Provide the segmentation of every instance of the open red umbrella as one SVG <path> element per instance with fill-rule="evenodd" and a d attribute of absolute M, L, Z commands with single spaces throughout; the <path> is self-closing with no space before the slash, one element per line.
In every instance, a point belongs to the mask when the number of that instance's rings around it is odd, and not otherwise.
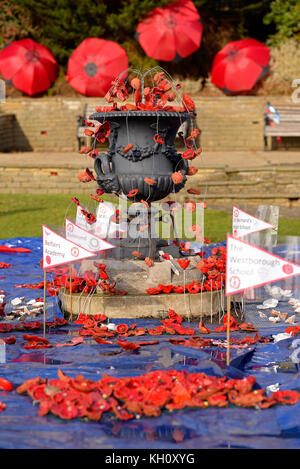
<path fill-rule="evenodd" d="M 268 65 L 270 57 L 270 51 L 268 47 L 254 39 L 249 38 L 228 43 L 223 49 L 218 52 L 214 59 L 211 74 L 211 82 L 227 94 L 250 90 L 262 77 L 268 73 L 269 69 Z"/>
<path fill-rule="evenodd" d="M 137 37 L 141 46 L 147 55 L 157 60 L 166 61 L 175 61 L 188 56 L 197 50 L 200 46 L 203 28 L 202 21 L 195 6 L 191 0 L 179 0 L 165 7 L 153 9 L 146 18 L 138 24 L 137 31 Z"/>
<path fill-rule="evenodd" d="M 5 80 L 13 84 L 18 89 L 29 95 L 33 95 L 47 90 L 56 79 L 58 74 L 58 65 L 51 51 L 46 47 L 30 39 L 24 39 L 15 41 L 0 51 L 0 71 Z"/>
<path fill-rule="evenodd" d="M 120 74 L 128 69 L 128 58 L 124 49 L 115 42 L 99 38 L 87 38 L 76 48 L 68 60 L 67 79 L 70 85 L 79 92 L 87 96 L 100 97 L 104 97 L 111 86 L 111 81 L 119 76 Z"/>

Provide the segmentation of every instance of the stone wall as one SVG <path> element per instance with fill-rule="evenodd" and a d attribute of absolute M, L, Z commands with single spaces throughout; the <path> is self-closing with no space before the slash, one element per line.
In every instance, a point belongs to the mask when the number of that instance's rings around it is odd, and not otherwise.
<path fill-rule="evenodd" d="M 16 123 L 15 115 L 13 114 L 0 114 L 0 151 L 6 152 L 13 151 L 14 149 L 14 143 L 15 139 L 14 134 Z"/>
<path fill-rule="evenodd" d="M 82 115 L 85 103 L 98 105 L 106 104 L 103 99 L 95 98 L 85 98 L 77 99 L 52 97 L 54 98 L 13 98 L 7 99 L 6 103 L 0 104 L 0 113 L 14 114 L 16 118 L 14 126 L 13 151 L 73 151 L 77 149 L 76 129 L 77 125 L 77 116 Z M 266 99 L 261 97 L 204 97 L 195 99 L 197 114 L 197 125 L 202 131 L 200 144 L 205 151 L 222 150 L 232 151 L 237 150 L 263 150 L 263 116 Z M 7 151 L 2 145 L 0 140 L 0 151 Z"/>

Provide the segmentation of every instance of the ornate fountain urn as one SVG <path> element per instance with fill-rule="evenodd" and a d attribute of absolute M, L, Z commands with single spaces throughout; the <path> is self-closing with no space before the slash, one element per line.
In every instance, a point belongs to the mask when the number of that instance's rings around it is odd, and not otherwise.
<path fill-rule="evenodd" d="M 97 184 L 107 193 L 113 193 L 118 196 L 122 194 L 127 195 L 132 202 L 146 201 L 149 206 L 148 217 L 144 222 L 151 226 L 150 216 L 154 214 L 150 207 L 151 202 L 161 200 L 170 194 L 180 191 L 186 183 L 186 174 L 188 170 L 188 164 L 176 150 L 175 145 L 175 138 L 179 127 L 193 116 L 187 112 L 183 113 L 163 111 L 116 111 L 114 112 L 98 112 L 91 115 L 90 119 L 97 121 L 102 124 L 106 121 L 110 126 L 109 145 L 107 153 L 101 153 L 96 157 L 94 165 L 97 176 Z M 159 248 L 166 247 L 168 253 L 176 257 L 181 256 L 177 246 L 169 246 L 166 241 L 159 239 L 148 231 L 132 237 L 129 232 L 126 238 L 121 240 L 108 240 L 119 247 L 109 252 L 107 256 L 122 258 L 131 258 L 133 250 L 137 248 L 146 257 L 157 258 Z M 180 173 L 182 181 L 176 184 L 172 178 L 172 173 Z M 141 218 L 141 214 L 137 212 L 137 217 Z M 150 185 L 147 179 L 151 181 Z"/>
<path fill-rule="evenodd" d="M 130 199 L 135 202 L 144 200 L 150 203 L 164 198 L 172 192 L 179 192 L 184 186 L 186 181 L 187 163 L 176 150 L 174 143 L 177 131 L 183 122 L 192 118 L 192 114 L 163 111 L 115 111 L 117 112 L 97 113 L 92 114 L 89 118 L 102 123 L 108 120 L 111 130 L 107 154 L 100 153 L 95 160 L 94 166 L 97 174 L 97 183 L 105 192 L 126 195 L 136 189 L 138 190 L 135 196 Z M 183 177 L 182 183 L 174 184 L 171 175 L 175 172 L 180 172 Z M 156 181 L 156 185 L 149 185 L 143 178 L 149 178 Z M 159 135 L 163 144 L 154 140 L 154 135 Z M 128 144 L 132 144 L 132 148 L 124 152 Z"/>

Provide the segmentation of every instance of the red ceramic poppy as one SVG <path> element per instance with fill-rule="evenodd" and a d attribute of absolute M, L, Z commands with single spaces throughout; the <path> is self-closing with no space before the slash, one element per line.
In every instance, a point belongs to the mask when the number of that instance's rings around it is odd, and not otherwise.
<path fill-rule="evenodd" d="M 13 390 L 13 386 L 11 382 L 4 378 L 0 377 L 0 390 L 5 391 L 9 391 L 9 392 Z"/>
<path fill-rule="evenodd" d="M 187 150 L 186 150 L 181 154 L 183 155 L 181 155 L 183 159 L 190 160 L 194 159 L 196 155 L 194 151 L 195 150 L 189 149 Z"/>
<path fill-rule="evenodd" d="M 174 184 L 176 185 L 182 183 L 183 179 L 183 177 L 182 173 L 178 172 L 174 172 L 171 176 L 171 178 Z"/>
<path fill-rule="evenodd" d="M 146 292 L 151 295 L 156 295 L 161 293 L 162 292 L 161 288 L 150 288 L 146 289 Z"/>
<path fill-rule="evenodd" d="M 129 350 L 134 351 L 138 350 L 141 347 L 138 344 L 134 343 L 127 342 L 119 340 L 117 340 L 117 344 L 122 348 L 125 350 Z"/>
<path fill-rule="evenodd" d="M 147 257 L 145 259 L 145 263 L 146 263 L 148 267 L 152 267 L 154 264 L 154 262 L 151 258 Z"/>
<path fill-rule="evenodd" d="M 177 259 L 177 261 L 181 268 L 185 270 L 188 266 L 190 264 L 190 260 L 186 259 Z"/>
<path fill-rule="evenodd" d="M 183 98 L 182 103 L 183 107 L 189 112 L 191 112 L 191 113 L 195 111 L 195 104 L 193 100 L 186 94 L 183 94 Z"/>
<path fill-rule="evenodd" d="M 202 321 L 200 321 L 199 324 L 199 328 L 200 332 L 206 334 L 210 333 L 210 330 L 206 327 Z"/>
<path fill-rule="evenodd" d="M 153 179 L 145 177 L 144 180 L 146 183 L 152 186 L 157 184 L 157 181 Z"/>
<path fill-rule="evenodd" d="M 122 151 L 122 153 L 126 154 L 127 153 L 133 148 L 134 144 L 129 143 Z"/>
<path fill-rule="evenodd" d="M 116 330 L 119 334 L 126 333 L 128 330 L 128 326 L 125 324 L 121 324 L 117 326 Z"/>
<path fill-rule="evenodd" d="M 105 140 L 109 137 L 111 130 L 111 129 L 110 125 L 108 121 L 105 121 L 101 124 L 99 124 L 94 133 L 96 140 L 100 143 L 105 143 Z"/>
<path fill-rule="evenodd" d="M 132 198 L 130 197 L 135 197 L 136 194 L 137 196 L 138 190 L 139 189 L 132 189 L 132 191 L 131 189 L 127 195 L 127 197 Z"/>
<path fill-rule="evenodd" d="M 186 191 L 190 194 L 197 195 L 201 194 L 201 191 L 199 189 L 191 188 Z"/>
<path fill-rule="evenodd" d="M 155 142 L 160 144 L 164 144 L 164 142 L 162 138 L 161 138 L 159 134 L 155 134 L 153 138 Z"/>
<path fill-rule="evenodd" d="M 191 165 L 188 169 L 187 173 L 185 173 L 189 176 L 195 175 L 198 171 L 198 169 L 192 166 Z"/>
<path fill-rule="evenodd" d="M 190 135 L 186 138 L 187 141 L 194 140 L 201 134 L 201 131 L 198 129 L 196 128 L 190 131 Z"/>

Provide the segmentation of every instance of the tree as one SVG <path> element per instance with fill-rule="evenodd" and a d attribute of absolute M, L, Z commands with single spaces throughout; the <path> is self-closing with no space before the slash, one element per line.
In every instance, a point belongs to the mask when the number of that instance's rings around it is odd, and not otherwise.
<path fill-rule="evenodd" d="M 278 45 L 282 41 L 287 39 L 293 37 L 300 42 L 300 5 L 299 0 L 273 0 L 270 5 L 270 12 L 265 15 L 264 19 L 264 23 L 268 25 L 273 23 L 276 28 L 276 33 L 270 36 L 269 40 L 270 44 L 274 45 Z"/>

